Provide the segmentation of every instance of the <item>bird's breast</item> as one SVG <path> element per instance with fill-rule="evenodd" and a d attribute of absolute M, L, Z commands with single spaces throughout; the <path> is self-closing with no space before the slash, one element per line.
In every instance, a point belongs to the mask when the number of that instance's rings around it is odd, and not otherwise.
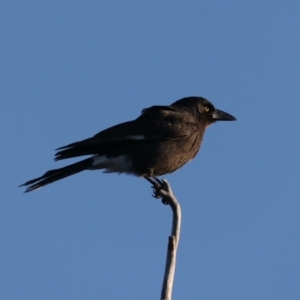
<path fill-rule="evenodd" d="M 183 138 L 170 140 L 166 140 L 158 142 L 145 143 L 140 145 L 139 150 L 137 146 L 131 156 L 133 164 L 133 168 L 136 174 L 142 176 L 147 176 L 149 173 L 149 169 L 156 176 L 171 173 L 178 169 L 191 160 L 195 157 L 200 148 L 202 137 L 201 135 L 195 133 L 191 135 Z"/>

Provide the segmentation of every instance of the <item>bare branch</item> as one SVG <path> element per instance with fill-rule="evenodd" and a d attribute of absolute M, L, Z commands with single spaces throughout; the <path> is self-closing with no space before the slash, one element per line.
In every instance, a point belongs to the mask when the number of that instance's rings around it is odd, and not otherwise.
<path fill-rule="evenodd" d="M 171 300 L 175 270 L 176 262 L 176 257 L 179 240 L 180 233 L 181 219 L 181 210 L 180 205 L 173 193 L 170 184 L 166 180 L 162 180 L 160 186 L 161 187 L 154 187 L 156 195 L 162 197 L 162 202 L 171 206 L 173 214 L 172 227 L 171 235 L 169 237 L 166 261 L 165 270 L 162 288 L 161 295 L 161 300 Z"/>

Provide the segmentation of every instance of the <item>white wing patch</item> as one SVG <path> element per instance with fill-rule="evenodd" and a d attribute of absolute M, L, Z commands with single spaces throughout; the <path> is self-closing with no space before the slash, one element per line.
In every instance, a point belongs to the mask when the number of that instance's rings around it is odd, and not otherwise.
<path fill-rule="evenodd" d="M 120 174 L 121 173 L 132 173 L 132 163 L 131 159 L 127 156 L 126 155 L 122 155 L 115 157 L 111 157 L 107 158 L 107 156 L 103 155 L 101 156 L 96 156 L 92 159 L 94 160 L 93 165 L 90 169 L 93 170 L 101 169 L 105 169 L 104 172 L 106 173 L 110 173 L 115 172 Z"/>
<path fill-rule="evenodd" d="M 95 156 L 94 158 L 93 167 L 97 167 L 96 166 L 101 164 L 107 161 L 107 157 L 103 155 L 104 156 Z"/>

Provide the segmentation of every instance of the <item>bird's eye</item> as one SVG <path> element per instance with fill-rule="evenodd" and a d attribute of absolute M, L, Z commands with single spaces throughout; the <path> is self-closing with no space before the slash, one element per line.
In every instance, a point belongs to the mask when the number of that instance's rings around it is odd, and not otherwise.
<path fill-rule="evenodd" d="M 210 110 L 211 109 L 207 106 L 204 107 L 204 108 L 206 112 L 209 112 Z"/>

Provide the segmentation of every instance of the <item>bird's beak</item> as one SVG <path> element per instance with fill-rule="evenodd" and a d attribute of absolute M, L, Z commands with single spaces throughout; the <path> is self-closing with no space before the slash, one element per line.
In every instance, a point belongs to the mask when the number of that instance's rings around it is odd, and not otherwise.
<path fill-rule="evenodd" d="M 215 110 L 212 115 L 214 120 L 217 121 L 233 121 L 237 119 L 233 116 L 223 111 L 216 109 Z"/>

